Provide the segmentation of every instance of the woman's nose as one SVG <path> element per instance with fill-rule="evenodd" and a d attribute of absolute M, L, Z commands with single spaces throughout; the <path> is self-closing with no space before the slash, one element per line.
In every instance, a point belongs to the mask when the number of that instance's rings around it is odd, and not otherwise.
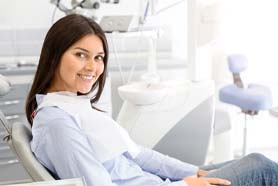
<path fill-rule="evenodd" d="M 94 60 L 95 59 L 90 59 L 92 60 L 88 60 L 85 65 L 85 69 L 91 71 L 95 70 L 96 64 Z"/>

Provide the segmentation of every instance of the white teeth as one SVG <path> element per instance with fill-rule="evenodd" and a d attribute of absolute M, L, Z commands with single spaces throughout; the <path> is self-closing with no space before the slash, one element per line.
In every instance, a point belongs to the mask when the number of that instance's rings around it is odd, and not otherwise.
<path fill-rule="evenodd" d="M 88 80 L 92 80 L 93 78 L 93 76 L 82 75 L 78 75 L 83 79 Z"/>

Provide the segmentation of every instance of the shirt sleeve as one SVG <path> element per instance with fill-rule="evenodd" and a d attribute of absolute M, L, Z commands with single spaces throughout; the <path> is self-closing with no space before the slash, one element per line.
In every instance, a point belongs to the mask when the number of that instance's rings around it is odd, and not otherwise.
<path fill-rule="evenodd" d="M 156 151 L 142 147 L 141 146 L 141 151 L 139 155 L 134 159 L 133 160 L 144 170 L 148 172 L 150 172 L 157 175 L 162 178 L 166 179 L 167 178 L 173 181 L 176 181 L 181 180 L 186 177 L 189 176 L 196 174 L 198 170 L 198 167 L 194 165 L 186 163 L 176 159 L 162 154 Z M 183 180 L 183 184 L 185 183 Z"/>
<path fill-rule="evenodd" d="M 47 123 L 48 127 L 43 136 L 39 146 L 35 152 L 36 155 L 38 152 L 39 158 L 46 167 L 53 167 L 49 170 L 53 169 L 56 173 L 61 179 L 82 177 L 85 179 L 87 186 L 117 186 L 112 181 L 110 175 L 100 162 L 94 157 L 94 150 L 90 145 L 85 135 L 76 127 L 74 122 L 63 118 Z"/>

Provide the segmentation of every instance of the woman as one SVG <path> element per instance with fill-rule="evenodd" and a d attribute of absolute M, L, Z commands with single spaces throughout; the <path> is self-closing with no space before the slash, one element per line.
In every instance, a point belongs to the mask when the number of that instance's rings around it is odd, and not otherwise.
<path fill-rule="evenodd" d="M 26 115 L 32 127 L 33 138 L 31 142 L 32 150 L 40 162 L 55 176 L 63 179 L 83 176 L 88 186 L 179 186 L 222 185 L 236 185 L 278 185 L 278 169 L 276 164 L 259 154 L 252 154 L 240 160 L 213 167 L 213 171 L 206 171 L 194 166 L 163 155 L 155 151 L 138 146 L 129 137 L 125 130 L 108 117 L 100 110 L 93 106 L 100 98 L 105 82 L 108 57 L 108 45 L 102 29 L 92 20 L 79 15 L 69 15 L 59 20 L 51 27 L 46 36 L 42 49 L 37 71 L 26 103 Z M 96 89 L 96 95 L 91 98 L 86 95 Z"/>

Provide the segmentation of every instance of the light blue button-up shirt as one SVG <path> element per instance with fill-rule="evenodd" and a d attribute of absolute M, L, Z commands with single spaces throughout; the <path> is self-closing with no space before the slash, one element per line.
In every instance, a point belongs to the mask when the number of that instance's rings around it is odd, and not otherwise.
<path fill-rule="evenodd" d="M 85 179 L 87 186 L 185 186 L 187 185 L 183 178 L 191 175 L 196 174 L 198 168 L 196 166 L 182 162 L 173 158 L 171 158 L 153 150 L 141 147 L 141 151 L 136 158 L 132 158 L 128 153 L 124 153 L 116 158 L 103 163 L 99 162 L 94 156 L 95 152 L 91 146 L 86 135 L 72 117 L 62 110 L 56 107 L 46 107 L 38 111 L 34 119 L 32 130 L 33 138 L 31 142 L 31 148 L 39 161 L 53 173 L 57 175 L 62 179 L 81 177 Z"/>

